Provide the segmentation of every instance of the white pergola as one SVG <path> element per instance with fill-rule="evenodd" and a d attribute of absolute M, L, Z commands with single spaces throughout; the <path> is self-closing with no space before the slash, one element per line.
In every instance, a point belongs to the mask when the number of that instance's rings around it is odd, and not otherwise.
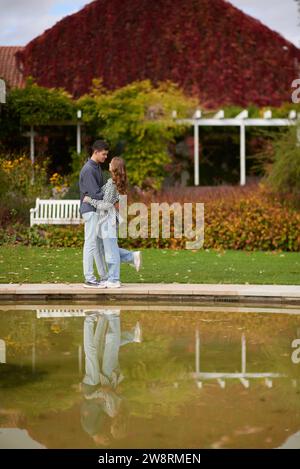
<path fill-rule="evenodd" d="M 72 122 L 64 123 L 57 123 L 57 125 L 76 125 L 76 150 L 79 155 L 81 152 L 81 129 L 82 125 L 83 125 L 81 121 L 82 117 L 82 112 L 81 110 L 77 110 L 77 122 L 76 124 Z M 35 163 L 35 136 L 37 136 L 37 132 L 35 132 L 34 127 L 32 124 L 30 127 L 30 131 L 23 134 L 23 136 L 28 137 L 30 140 L 30 157 L 32 165 Z"/>
<path fill-rule="evenodd" d="M 246 185 L 246 127 L 255 126 L 267 127 L 272 126 L 288 126 L 296 124 L 296 119 L 300 117 L 295 110 L 291 110 L 287 118 L 272 118 L 272 111 L 270 110 L 265 111 L 262 118 L 248 118 L 248 110 L 245 109 L 233 118 L 225 118 L 224 110 L 220 110 L 212 117 L 206 118 L 202 116 L 202 111 L 197 109 L 192 118 L 184 119 L 177 119 L 177 111 L 173 111 L 172 117 L 180 124 L 192 125 L 194 128 L 194 185 L 198 187 L 200 183 L 199 166 L 199 126 L 240 126 L 240 185 Z"/>
<path fill-rule="evenodd" d="M 197 386 L 200 390 L 203 386 L 204 381 L 215 380 L 223 390 L 226 386 L 226 382 L 234 380 L 238 380 L 245 388 L 250 388 L 250 380 L 260 380 L 265 382 L 266 387 L 271 388 L 273 387 L 273 379 L 280 378 L 286 378 L 287 376 L 283 374 L 271 372 L 248 372 L 246 369 L 246 339 L 244 334 L 241 335 L 241 370 L 234 372 L 206 372 L 200 371 L 200 337 L 199 331 L 197 328 L 195 334 L 195 372 L 191 372 L 191 377 L 195 380 Z M 293 379 L 292 382 L 293 386 L 296 387 L 297 385 Z"/>

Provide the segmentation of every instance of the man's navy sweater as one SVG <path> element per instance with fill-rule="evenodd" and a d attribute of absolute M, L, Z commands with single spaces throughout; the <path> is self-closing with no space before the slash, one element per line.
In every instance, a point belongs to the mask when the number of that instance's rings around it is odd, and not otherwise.
<path fill-rule="evenodd" d="M 86 194 L 93 199 L 102 200 L 103 196 L 101 190 L 102 185 L 103 187 L 103 177 L 100 165 L 95 162 L 90 158 L 85 164 L 82 169 L 80 173 L 79 181 L 80 195 L 80 210 L 81 214 L 89 212 L 95 212 L 96 208 L 92 207 L 90 204 L 81 202 Z"/>

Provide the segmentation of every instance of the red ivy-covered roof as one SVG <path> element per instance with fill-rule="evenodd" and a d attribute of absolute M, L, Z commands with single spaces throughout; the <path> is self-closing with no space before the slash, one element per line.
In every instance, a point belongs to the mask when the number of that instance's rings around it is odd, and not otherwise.
<path fill-rule="evenodd" d="M 17 63 L 15 55 L 18 52 L 22 51 L 23 47 L 15 46 L 0 46 L 0 78 L 3 78 L 8 86 L 8 87 L 12 88 L 17 87 L 22 87 L 24 84 L 24 78 L 22 73 L 19 69 Z"/>
<path fill-rule="evenodd" d="M 77 97 L 89 90 L 93 78 L 102 78 L 105 86 L 114 89 L 134 81 L 149 78 L 155 83 L 169 79 L 181 85 L 186 92 L 198 96 L 203 104 L 209 107 L 215 107 L 225 104 L 236 104 L 244 106 L 253 103 L 260 105 L 277 105 L 290 100 L 291 83 L 296 76 L 296 59 L 300 60 L 300 50 L 278 34 L 224 0 L 95 0 L 77 13 L 67 17 L 28 44 L 17 56 L 23 64 L 25 75 L 33 75 L 39 84 L 48 87 L 63 87 Z"/>

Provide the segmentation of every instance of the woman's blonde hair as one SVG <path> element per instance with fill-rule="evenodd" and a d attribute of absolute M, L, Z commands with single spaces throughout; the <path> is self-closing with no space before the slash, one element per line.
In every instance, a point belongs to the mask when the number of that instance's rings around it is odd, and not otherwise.
<path fill-rule="evenodd" d="M 127 176 L 125 162 L 122 157 L 113 157 L 110 163 L 110 167 L 113 181 L 116 185 L 118 191 L 120 195 L 125 195 L 127 191 Z"/>

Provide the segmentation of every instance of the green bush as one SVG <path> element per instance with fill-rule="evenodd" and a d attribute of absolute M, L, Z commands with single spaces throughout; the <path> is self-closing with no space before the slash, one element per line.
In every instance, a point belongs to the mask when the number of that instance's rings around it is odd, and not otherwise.
<path fill-rule="evenodd" d="M 176 137 L 183 134 L 185 128 L 179 125 L 172 118 L 172 111 L 176 109 L 179 117 L 186 117 L 196 106 L 196 101 L 185 96 L 177 86 L 171 83 L 164 83 L 155 88 L 148 80 L 140 82 L 136 82 L 114 91 L 108 92 L 101 87 L 94 90 L 93 96 L 86 96 L 80 99 L 78 104 L 83 110 L 83 120 L 89 125 L 97 125 L 98 135 L 110 142 L 114 148 L 121 144 L 123 148 L 121 156 L 125 157 L 130 184 L 145 188 L 153 187 L 159 189 L 166 174 L 165 166 L 170 162 L 169 147 L 170 143 L 174 142 Z"/>
<path fill-rule="evenodd" d="M 19 119 L 20 123 L 24 125 L 39 125 L 51 123 L 64 122 L 70 120 L 75 119 L 76 115 L 76 106 L 70 95 L 62 89 L 50 89 L 38 86 L 32 79 L 28 79 L 25 88 L 15 88 L 9 92 L 5 109 L 6 117 L 12 116 Z"/>
<path fill-rule="evenodd" d="M 270 172 L 267 178 L 267 182 L 273 191 L 277 192 L 283 195 L 289 193 L 295 196 L 299 201 L 300 191 L 300 141 L 298 142 L 297 134 L 299 136 L 300 128 L 295 126 L 290 128 L 288 131 L 283 133 L 280 139 L 274 142 L 274 156 L 273 154 L 274 161 L 271 167 Z"/>
<path fill-rule="evenodd" d="M 11 156 L 0 155 L 0 176 L 4 181 L 0 191 L 0 199 L 1 205 L 0 218 L 1 224 L 6 223 L 12 220 L 21 220 L 25 222 L 29 222 L 29 209 L 35 205 L 35 201 L 37 197 L 44 198 L 49 198 L 51 194 L 50 186 L 48 184 L 47 172 L 48 160 L 44 159 L 40 162 L 36 162 L 33 168 L 29 158 L 25 156 L 21 156 L 9 155 Z"/>

